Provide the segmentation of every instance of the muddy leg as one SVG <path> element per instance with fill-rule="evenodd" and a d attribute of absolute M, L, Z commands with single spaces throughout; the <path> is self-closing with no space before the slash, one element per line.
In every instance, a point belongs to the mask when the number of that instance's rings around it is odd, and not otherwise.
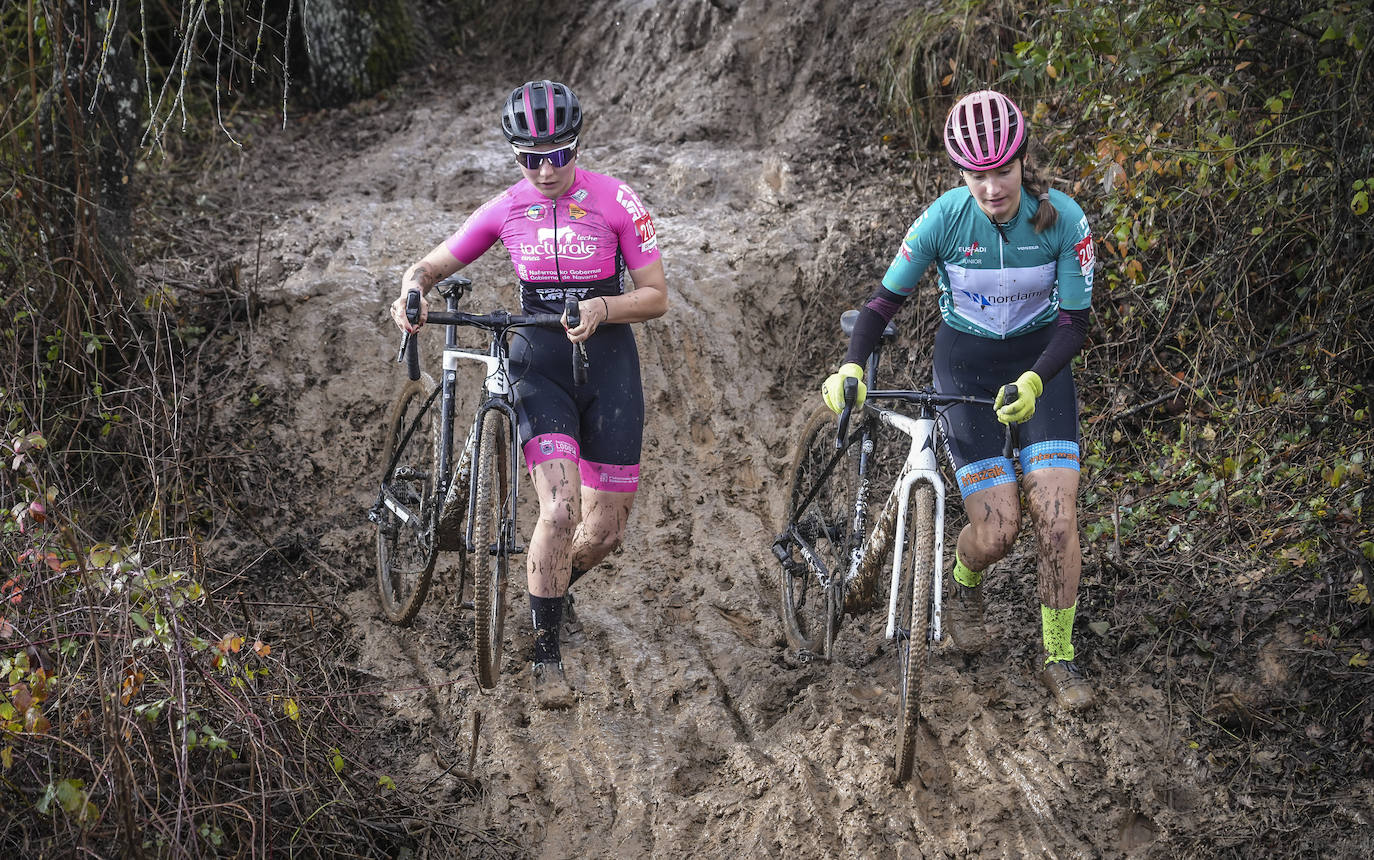
<path fill-rule="evenodd" d="M 533 596 L 551 598 L 563 596 L 567 589 L 575 535 L 578 531 L 581 488 L 577 462 L 567 459 L 551 459 L 533 467 L 533 481 L 539 502 L 539 515 L 531 537 L 527 559 L 528 592 Z"/>
<path fill-rule="evenodd" d="M 1081 552 L 1077 521 L 1077 495 L 1080 473 L 1074 469 L 1046 468 L 1035 470 L 1025 477 L 1030 516 L 1035 527 L 1038 555 L 1040 600 L 1044 606 L 1054 609 L 1066 609 L 1075 605 L 1081 570 Z"/>
<path fill-rule="evenodd" d="M 974 492 L 963 501 L 969 521 L 960 532 L 957 542 L 958 557 L 971 570 L 980 572 L 1006 555 L 1012 547 L 1020 526 L 1020 513 L 1017 484 L 1007 483 Z"/>
<path fill-rule="evenodd" d="M 572 541 L 571 559 L 572 567 L 580 571 L 586 571 L 598 564 L 619 545 L 623 537 L 636 494 L 632 492 L 611 492 L 582 487 L 582 518 Z"/>
<path fill-rule="evenodd" d="M 1044 663 L 1039 673 L 1042 682 L 1062 707 L 1070 711 L 1079 711 L 1092 707 L 1095 701 L 1094 692 L 1074 661 L 1073 630 L 1081 568 L 1081 550 L 1078 532 L 1076 507 L 1079 472 L 1071 469 L 1041 468 L 1025 476 L 1031 518 L 1035 527 L 1038 553 Z"/>

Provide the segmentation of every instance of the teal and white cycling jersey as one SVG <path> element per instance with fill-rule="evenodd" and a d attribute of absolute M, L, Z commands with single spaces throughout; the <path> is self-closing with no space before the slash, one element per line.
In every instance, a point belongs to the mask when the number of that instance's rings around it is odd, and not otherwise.
<path fill-rule="evenodd" d="M 882 282 L 887 291 L 906 297 L 911 295 L 931 261 L 938 268 L 941 315 L 952 328 L 975 335 L 1003 339 L 1039 329 L 1055 320 L 1059 309 L 1080 311 L 1090 306 L 1094 263 L 1093 242 L 1086 217 L 1078 204 L 1061 192 L 1050 190 L 1050 200 L 1060 214 L 1054 226 L 1040 234 L 1029 224 L 1040 202 L 1023 192 L 1018 213 L 1009 223 L 996 226 L 980 208 L 966 185 L 943 194 L 911 225 Z"/>

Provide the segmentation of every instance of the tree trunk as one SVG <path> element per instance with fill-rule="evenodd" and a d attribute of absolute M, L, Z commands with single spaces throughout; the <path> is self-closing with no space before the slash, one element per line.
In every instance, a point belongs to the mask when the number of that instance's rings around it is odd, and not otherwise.
<path fill-rule="evenodd" d="M 319 106 L 338 106 L 369 95 L 394 82 L 415 54 L 415 34 L 408 3 L 403 0 L 303 0 L 298 5 L 304 33 L 310 73 L 309 96 Z"/>
<path fill-rule="evenodd" d="M 67 280 L 75 284 L 88 284 L 94 298 L 108 300 L 122 294 L 131 282 L 128 251 L 133 201 L 130 170 L 137 141 L 140 84 L 134 70 L 124 4 L 101 8 L 84 0 L 62 0 L 45 8 L 52 41 L 53 76 L 40 108 L 40 142 L 36 170 L 52 190 L 51 252 L 53 260 L 66 260 L 74 269 Z"/>

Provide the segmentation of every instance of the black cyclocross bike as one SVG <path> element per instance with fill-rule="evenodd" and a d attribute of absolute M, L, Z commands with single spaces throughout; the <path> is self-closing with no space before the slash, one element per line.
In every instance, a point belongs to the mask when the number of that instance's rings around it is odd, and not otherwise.
<path fill-rule="evenodd" d="M 532 326 L 564 330 L 579 325 L 578 302 L 569 296 L 564 314 L 517 315 L 502 311 L 475 315 L 457 310 L 460 298 L 471 289 L 471 281 L 455 274 L 435 285 L 446 301 L 446 311 L 428 313 L 427 324 L 445 327 L 441 382 L 421 371 L 416 336 L 405 333 L 397 360 L 407 362 L 409 379 L 397 396 L 386 425 L 386 462 L 377 501 L 368 513 L 376 527 L 377 569 L 381 605 L 388 617 L 399 624 L 411 623 L 427 595 L 440 550 L 458 552 L 458 595 L 465 593 L 468 557 L 473 559 L 472 601 L 461 605 L 474 608 L 475 656 L 479 685 L 492 689 L 499 678 L 510 556 L 523 552 L 516 521 L 521 449 L 509 361 L 509 339 L 518 328 Z M 457 333 L 462 326 L 483 329 L 488 335 L 486 349 L 460 348 Z M 460 362 L 478 362 L 484 369 L 482 387 L 459 385 Z M 472 421 L 455 463 L 455 418 L 459 412 L 472 412 Z M 585 350 L 572 344 L 574 382 L 585 382 L 587 370 Z M 420 293 L 414 289 L 407 298 L 407 318 L 418 323 Z"/>

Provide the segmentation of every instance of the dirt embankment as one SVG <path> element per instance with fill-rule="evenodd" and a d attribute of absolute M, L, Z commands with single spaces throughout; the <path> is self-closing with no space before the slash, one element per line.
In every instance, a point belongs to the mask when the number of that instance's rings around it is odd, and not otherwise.
<path fill-rule="evenodd" d="M 1022 554 L 1004 563 L 990 582 L 994 646 L 975 660 L 937 652 L 925 690 L 921 779 L 901 789 L 890 785 L 896 661 L 874 616 L 845 628 L 839 660 L 827 665 L 798 663 L 779 632 L 772 541 L 799 409 L 814 402 L 813 383 L 843 348 L 834 318 L 868 291 L 917 207 L 900 153 L 884 149 L 856 74 L 908 6 L 887 0 L 653 4 L 590 2 L 542 43 L 557 48 L 543 64 L 495 52 L 351 110 L 292 118 L 287 131 L 260 137 L 208 192 L 250 216 L 262 229 L 238 250 L 244 276 L 261 303 L 236 375 L 217 412 L 224 433 L 253 441 L 240 471 L 259 533 L 303 558 L 313 592 L 345 612 L 357 647 L 334 656 L 389 693 L 373 702 L 376 766 L 398 781 L 470 804 L 472 826 L 505 836 L 504 848 L 473 844 L 472 850 L 546 856 L 693 856 L 710 849 L 746 856 L 1159 856 L 1224 803 L 1153 678 L 1101 659 L 1085 632 L 1084 660 L 1100 691 L 1101 708 L 1086 719 L 1055 712 L 1032 676 L 1038 633 L 1033 560 Z M 494 121 L 501 94 L 524 79 L 547 76 L 570 81 L 589 110 L 584 165 L 630 181 L 654 213 L 673 295 L 668 315 L 638 328 L 649 414 L 642 486 L 625 547 L 576 588 L 581 629 L 564 648 L 578 703 L 571 712 L 534 711 L 528 693 L 529 625 L 521 576 L 516 577 L 502 686 L 481 694 L 470 664 L 469 618 L 441 586 L 410 630 L 395 629 L 379 614 L 372 582 L 372 531 L 363 514 L 373 499 L 382 418 L 401 376 L 386 310 L 403 270 L 482 202 L 518 177 Z M 471 267 L 478 305 L 515 302 L 510 265 L 497 248 Z M 261 559 L 260 537 L 231 526 L 215 536 L 219 558 Z M 476 716 L 475 795 L 465 773 Z"/>

